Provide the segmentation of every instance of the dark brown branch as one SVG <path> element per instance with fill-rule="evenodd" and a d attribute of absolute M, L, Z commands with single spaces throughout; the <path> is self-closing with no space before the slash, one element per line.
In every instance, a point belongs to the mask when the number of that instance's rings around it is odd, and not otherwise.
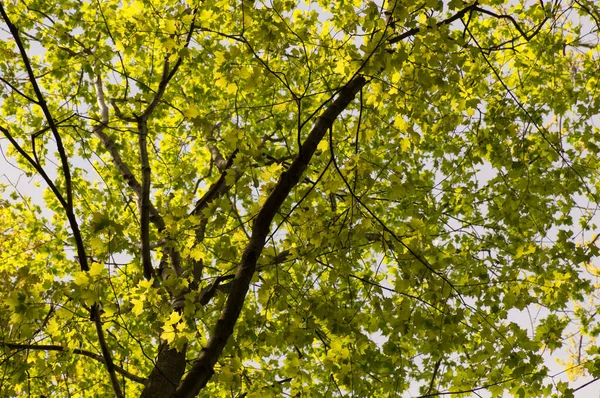
<path fill-rule="evenodd" d="M 222 172 L 220 177 L 209 189 L 203 196 L 196 204 L 194 208 L 190 214 L 199 216 L 206 207 L 214 200 L 218 197 L 225 193 L 229 188 L 226 182 L 226 178 L 227 170 L 233 165 L 233 161 L 239 150 L 237 148 L 229 157 Z"/>
<path fill-rule="evenodd" d="M 532 33 L 528 35 L 522 28 L 520 25 L 512 16 L 503 14 L 497 14 L 492 11 L 477 6 L 473 8 L 473 11 L 479 11 L 480 13 L 488 15 L 498 19 L 505 19 L 509 20 L 518 31 L 522 37 L 528 41 L 536 35 L 539 31 L 543 25 L 548 19 L 547 17 L 542 21 Z"/>
<path fill-rule="evenodd" d="M 0 342 L 0 345 L 4 346 L 10 349 L 19 350 L 28 350 L 49 351 L 72 352 L 75 354 L 82 355 L 93 359 L 101 363 L 105 363 L 103 356 L 86 350 L 78 349 L 66 349 L 62 346 L 56 345 L 21 344 Z M 116 372 L 133 381 L 141 384 L 145 383 L 146 379 L 142 377 L 132 374 L 118 365 L 114 365 Z"/>
<path fill-rule="evenodd" d="M 103 362 L 105 363 L 108 372 L 113 383 L 113 388 L 117 397 L 123 397 L 116 377 L 114 364 L 107 346 L 105 340 L 101 324 L 99 309 L 97 304 L 94 304 L 90 310 L 90 315 L 92 320 L 95 324 L 99 342 L 101 346 L 104 357 Z M 31 164 L 47 183 L 55 195 L 60 200 L 60 194 L 53 182 L 38 163 L 27 154 L 10 133 L 8 129 L 0 126 L 0 130 L 23 157 Z M 87 268 L 87 259 L 82 260 L 78 259 L 80 266 L 83 271 L 88 271 L 88 269 L 84 268 L 84 264 Z M 66 212 L 70 211 L 66 208 L 64 208 Z M 71 215 L 74 219 L 74 215 L 71 211 Z"/>
<path fill-rule="evenodd" d="M 140 197 L 140 231 L 142 265 L 145 279 L 149 280 L 153 277 L 154 273 L 151 260 L 149 235 L 150 209 L 151 170 L 148 158 L 147 145 L 147 141 L 148 129 L 147 122 L 150 117 L 165 93 L 168 84 L 177 71 L 183 60 L 180 56 L 171 70 L 169 70 L 170 65 L 169 60 L 169 54 L 165 54 L 162 74 L 159 86 L 150 103 L 140 116 L 135 118 L 138 126 L 138 139 L 142 177 Z M 181 274 L 180 257 L 178 253 L 172 252 L 170 256 L 172 261 L 172 265 L 178 274 Z M 194 29 L 194 24 L 196 13 L 194 9 L 194 19 L 191 24 L 184 48 L 189 45 Z"/>
<path fill-rule="evenodd" d="M 206 287 L 200 292 L 197 300 L 203 306 L 207 305 L 214 296 L 218 290 L 224 291 L 230 288 L 230 284 L 224 285 L 220 285 L 224 281 L 229 280 L 234 278 L 233 274 L 229 275 L 219 276 L 211 285 Z"/>
<path fill-rule="evenodd" d="M 121 158 L 116 143 L 112 139 L 97 126 L 93 131 L 93 132 L 103 144 L 104 148 L 108 151 L 111 156 L 113 164 L 114 164 L 127 184 L 134 192 L 139 199 L 142 195 L 142 188 L 140 184 L 133 173 Z M 149 211 L 150 221 L 156 226 L 159 231 L 163 231 L 166 227 L 163 219 L 151 201 L 149 204 Z M 154 246 L 161 246 L 155 243 Z"/>
<path fill-rule="evenodd" d="M 231 187 L 227 182 L 226 178 L 228 169 L 232 167 L 234 159 L 238 152 L 237 148 L 229 157 L 226 162 L 222 167 L 221 174 L 219 178 L 209 189 L 197 203 L 195 207 L 190 214 L 195 215 L 200 217 L 200 221 L 198 226 L 195 231 L 195 244 L 199 245 L 204 239 L 205 230 L 210 216 L 202 214 L 202 212 L 210 203 L 227 193 Z M 193 273 L 195 284 L 194 288 L 196 288 L 202 278 L 203 266 L 202 260 L 198 261 L 194 260 L 193 265 Z M 235 180 L 239 179 L 242 174 L 238 171 L 236 171 Z M 217 154 L 221 157 L 220 153 Z"/>
<path fill-rule="evenodd" d="M 143 118 L 138 118 L 138 138 L 142 176 L 141 193 L 139 198 L 140 220 L 140 233 L 142 265 L 145 280 L 150 280 L 154 274 L 151 260 L 150 245 L 150 236 L 149 232 L 150 228 L 150 199 L 151 177 L 151 169 L 149 164 L 147 148 L 147 133 L 148 135 L 147 121 Z"/>
<path fill-rule="evenodd" d="M 81 268 L 84 272 L 89 269 L 86 254 L 78 223 L 73 210 L 73 197 L 71 176 L 67 157 L 63 143 L 52 115 L 45 101 L 45 99 L 38 84 L 24 45 L 19 35 L 18 29 L 10 20 L 1 2 L 0 4 L 0 14 L 7 25 L 11 33 L 20 52 L 22 60 L 26 68 L 29 80 L 37 97 L 37 103 L 41 108 L 47 121 L 56 143 L 65 180 L 66 200 L 54 183 L 50 186 L 53 192 L 65 210 L 70 226 L 73 232 Z M 41 168 L 39 165 L 35 168 L 39 172 Z M 46 182 L 50 181 L 46 174 Z M 31 157 L 27 160 L 31 162 Z"/>
<path fill-rule="evenodd" d="M 181 379 L 185 371 L 186 363 L 185 359 L 187 344 L 179 353 L 176 348 L 169 348 L 169 344 L 165 340 L 161 340 L 159 344 L 158 353 L 154 366 L 149 376 L 144 389 L 139 398 L 162 398 L 169 397 L 174 390 Z"/>
<path fill-rule="evenodd" d="M 14 91 L 32 103 L 39 105 L 39 102 L 28 96 L 21 91 L 9 82 L 3 78 L 1 77 L 0 76 L 0 81 L 1 81 L 11 88 Z"/>
<path fill-rule="evenodd" d="M 477 2 L 468 6 L 458 12 L 452 16 L 438 23 L 437 26 L 448 25 L 455 21 L 460 19 L 466 14 L 473 11 L 477 8 Z M 389 44 L 393 44 L 403 40 L 409 37 L 414 36 L 420 32 L 422 28 L 412 28 L 395 37 L 391 38 L 388 42 Z"/>
<path fill-rule="evenodd" d="M 200 355 L 194 362 L 187 376 L 183 379 L 174 396 L 179 397 L 195 397 L 206 384 L 212 376 L 214 366 L 221 354 L 229 338 L 233 333 L 235 324 L 241 312 L 250 283 L 256 269 L 256 264 L 265 244 L 273 218 L 293 188 L 298 184 L 314 153 L 319 143 L 341 112 L 345 110 L 359 91 L 367 82 L 365 78 L 359 75 L 355 77 L 340 90 L 337 97 L 318 118 L 312 130 L 302 145 L 298 155 L 287 170 L 283 172 L 279 180 L 261 208 L 253 224 L 251 238 L 243 253 L 242 258 L 232 283 L 231 292 L 228 297 L 225 306 L 210 338 Z"/>
<path fill-rule="evenodd" d="M 600 377 L 595 377 L 595 378 L 589 381 L 578 387 L 573 389 L 571 392 L 573 392 L 573 393 L 582 389 L 600 380 Z"/>
<path fill-rule="evenodd" d="M 162 98 L 169 82 L 173 77 L 182 63 L 183 59 L 179 56 L 173 67 L 169 72 L 169 54 L 166 54 L 163 66 L 163 72 L 159 86 L 153 98 L 148 106 L 144 111 L 141 116 L 142 119 L 148 119 Z M 191 41 L 192 35 L 195 29 L 196 8 L 193 11 L 193 19 L 183 48 L 187 48 Z"/>
<path fill-rule="evenodd" d="M 115 370 L 116 370 L 115 365 L 112 359 L 111 354 L 106 341 L 102 327 L 102 324 L 100 316 L 100 309 L 98 304 L 94 303 L 91 308 L 91 312 L 96 329 L 101 350 L 105 365 L 108 371 L 112 386 L 116 397 L 123 397 L 119 382 L 116 375 Z"/>
<path fill-rule="evenodd" d="M 5 128 L 1 130 L 16 148 L 44 178 L 64 209 L 72 231 L 76 246 L 79 264 L 82 271 L 89 271 L 88 259 L 79 227 L 74 211 L 71 174 L 65 149 L 53 117 L 47 105 L 37 81 L 24 45 L 19 35 L 18 29 L 10 20 L 1 2 L 0 4 L 0 13 L 8 27 L 14 40 L 18 47 L 30 81 L 37 98 L 38 104 L 41 108 L 55 140 L 57 147 L 65 180 L 66 200 L 38 163 L 33 160 L 18 144 Z M 99 343 L 101 347 L 105 365 L 110 378 L 114 393 L 117 398 L 123 397 L 122 392 L 115 373 L 115 367 L 104 337 L 98 304 L 94 304 L 91 309 L 90 314 L 95 324 Z"/>
<path fill-rule="evenodd" d="M 93 133 L 101 142 L 110 155 L 113 163 L 118 170 L 128 185 L 134 192 L 139 200 L 142 196 L 142 187 L 133 173 L 121 157 L 116 144 L 104 131 L 109 121 L 108 107 L 106 104 L 101 76 L 98 75 L 95 81 L 96 94 L 98 105 L 101 111 L 101 122 L 93 128 Z M 166 227 L 164 220 L 156 208 L 151 201 L 148 202 L 149 210 L 149 221 L 156 226 L 159 232 L 165 231 Z M 174 253 L 175 248 L 168 248 L 172 260 L 171 263 L 173 269 L 178 276 L 182 273 L 181 262 L 178 253 Z M 160 242 L 150 242 L 150 249 L 165 245 L 168 240 L 163 240 Z"/>

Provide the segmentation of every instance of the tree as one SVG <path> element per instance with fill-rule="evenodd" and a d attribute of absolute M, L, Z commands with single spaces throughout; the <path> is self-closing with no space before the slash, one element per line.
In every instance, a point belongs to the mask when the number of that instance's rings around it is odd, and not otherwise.
<path fill-rule="evenodd" d="M 149 397 L 236 396 L 398 396 L 407 391 L 423 396 L 511 393 L 516 396 L 569 395 L 588 384 L 557 382 L 547 363 L 560 350 L 574 354 L 563 361 L 571 376 L 600 377 L 597 313 L 595 211 L 599 199 L 598 158 L 600 133 L 594 122 L 600 106 L 598 84 L 600 9 L 593 1 L 345 1 L 291 2 L 144 0 L 61 1 L 5 0 L 0 5 L 4 29 L 0 37 L 1 124 L 7 168 L 19 168 L 43 194 L 43 201 L 20 192 L 21 186 L 2 185 L 0 247 L 1 389 L 6 396 L 135 396 Z M 537 311 L 536 320 L 518 321 L 527 312 Z"/>

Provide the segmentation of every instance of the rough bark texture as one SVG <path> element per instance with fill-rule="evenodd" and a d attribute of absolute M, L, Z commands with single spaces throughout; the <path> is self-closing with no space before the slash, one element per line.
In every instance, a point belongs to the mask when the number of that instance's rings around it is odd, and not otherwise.
<path fill-rule="evenodd" d="M 160 345 L 158 354 L 155 366 L 150 375 L 140 398 L 164 398 L 170 396 L 175 390 L 185 371 L 185 361 L 186 349 L 177 352 L 176 349 L 168 347 L 168 343 L 162 341 Z"/>

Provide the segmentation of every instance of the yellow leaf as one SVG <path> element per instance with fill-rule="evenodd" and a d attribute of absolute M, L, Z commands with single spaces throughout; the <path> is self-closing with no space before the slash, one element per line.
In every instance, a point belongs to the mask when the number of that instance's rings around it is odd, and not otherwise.
<path fill-rule="evenodd" d="M 334 72 L 342 76 L 346 76 L 347 72 L 347 68 L 348 69 L 344 60 L 340 60 L 337 64 L 335 68 L 334 67 Z"/>
<path fill-rule="evenodd" d="M 80 271 L 78 271 L 74 279 L 74 283 L 80 287 L 84 287 L 88 285 L 90 281 L 89 276 L 86 272 Z"/>
<path fill-rule="evenodd" d="M 174 20 L 170 19 L 165 19 L 161 21 L 161 25 L 162 25 L 164 31 L 169 34 L 173 34 L 176 33 L 177 29 L 176 25 Z"/>
<path fill-rule="evenodd" d="M 153 278 L 149 280 L 142 280 L 139 282 L 138 283 L 138 287 L 145 291 L 146 290 L 148 290 L 153 284 L 154 280 Z"/>
<path fill-rule="evenodd" d="M 165 49 L 170 50 L 177 46 L 177 42 L 174 40 L 170 38 L 166 40 L 163 45 Z"/>
<path fill-rule="evenodd" d="M 205 258 L 205 254 L 203 248 L 199 245 L 195 246 L 190 252 L 190 257 L 195 260 L 197 261 L 202 260 Z"/>
<path fill-rule="evenodd" d="M 184 116 L 188 118 L 193 118 L 199 115 L 199 110 L 197 106 L 193 104 L 191 104 L 185 109 L 183 111 Z"/>
<path fill-rule="evenodd" d="M 166 322 L 165 324 L 168 325 L 173 325 L 177 323 L 181 320 L 182 315 L 174 311 L 175 312 L 172 312 L 169 318 Z"/>
<path fill-rule="evenodd" d="M 115 305 L 110 303 L 105 305 L 104 305 L 103 309 L 106 317 L 109 317 L 113 315 L 118 312 L 118 307 Z"/>
<path fill-rule="evenodd" d="M 233 380 L 234 376 L 229 367 L 225 366 L 221 368 L 221 372 L 219 374 L 219 380 L 227 384 L 230 384 Z"/>
<path fill-rule="evenodd" d="M 199 18 L 200 22 L 205 22 L 209 21 L 213 18 L 214 14 L 213 11 L 209 10 L 204 10 L 200 13 Z"/>
<path fill-rule="evenodd" d="M 144 304 L 144 300 L 141 298 L 137 299 L 133 299 L 132 302 L 134 305 L 132 309 L 132 313 L 137 316 L 138 316 L 143 312 Z"/>
<path fill-rule="evenodd" d="M 221 77 L 221 78 L 217 80 L 214 84 L 216 84 L 214 85 L 221 88 L 225 88 L 228 86 L 229 82 L 227 78 L 225 77 Z"/>
<path fill-rule="evenodd" d="M 397 128 L 403 131 L 404 131 L 407 129 L 408 125 L 402 116 L 397 116 L 394 121 L 393 125 Z"/>
<path fill-rule="evenodd" d="M 225 53 L 221 51 L 218 51 L 214 53 L 216 65 L 221 65 L 226 62 Z"/>
<path fill-rule="evenodd" d="M 93 290 L 89 289 L 84 289 L 81 295 L 82 300 L 83 298 L 84 303 L 90 306 L 96 303 L 97 301 L 97 295 Z"/>
<path fill-rule="evenodd" d="M 104 270 L 104 266 L 102 263 L 94 262 L 93 262 L 91 267 L 89 271 L 90 276 L 94 277 L 100 275 Z"/>
<path fill-rule="evenodd" d="M 160 337 L 164 340 L 170 343 L 175 339 L 176 335 L 176 334 L 172 326 L 168 325 L 170 326 L 164 326 L 163 328 L 163 332 Z"/>
<path fill-rule="evenodd" d="M 410 147 L 410 139 L 406 138 L 402 138 L 400 141 L 400 147 L 401 151 L 405 151 L 409 149 Z"/>
<path fill-rule="evenodd" d="M 271 165 L 264 168 L 261 173 L 261 179 L 268 181 L 277 176 L 279 171 L 284 166 L 275 163 Z"/>
<path fill-rule="evenodd" d="M 19 299 L 18 294 L 18 293 L 14 291 L 10 293 L 10 295 L 6 298 L 5 298 L 4 302 L 14 311 L 21 303 Z"/>
<path fill-rule="evenodd" d="M 318 146 L 317 149 L 323 152 L 327 151 L 329 147 L 329 145 L 328 140 L 321 140 L 321 141 Z"/>
<path fill-rule="evenodd" d="M 425 223 L 421 220 L 415 217 L 412 217 L 409 222 L 409 223 L 411 226 L 413 228 L 418 231 L 425 229 Z"/>
<path fill-rule="evenodd" d="M 73 312 L 63 307 L 61 307 L 56 311 L 57 317 L 61 318 L 62 319 L 69 319 L 73 318 L 74 315 Z"/>
<path fill-rule="evenodd" d="M 191 24 L 193 20 L 194 16 L 190 14 L 186 15 L 184 15 L 181 19 L 182 23 L 186 24 L 187 25 Z"/>
<path fill-rule="evenodd" d="M 518 247 L 516 251 L 515 259 L 521 258 L 522 257 L 528 254 L 534 253 L 536 249 L 536 246 L 532 244 L 525 244 L 525 245 Z"/>

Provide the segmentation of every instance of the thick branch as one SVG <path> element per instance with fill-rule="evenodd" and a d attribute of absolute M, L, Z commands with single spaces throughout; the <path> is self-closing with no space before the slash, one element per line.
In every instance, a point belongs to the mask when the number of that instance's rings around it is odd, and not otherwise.
<path fill-rule="evenodd" d="M 109 110 L 105 100 L 102 80 L 99 74 L 95 81 L 96 94 L 98 105 L 101 111 L 101 122 L 93 128 L 92 132 L 102 143 L 104 147 L 109 153 L 115 166 L 119 171 L 128 185 L 140 199 L 142 195 L 142 187 L 132 172 L 122 159 L 119 152 L 116 144 L 113 139 L 103 132 L 109 121 Z M 165 224 L 163 219 L 150 201 L 149 206 L 150 221 L 161 231 L 165 229 Z"/>
<path fill-rule="evenodd" d="M 252 235 L 243 255 L 232 283 L 231 292 L 211 337 L 199 357 L 194 363 L 188 374 L 178 388 L 174 396 L 179 397 L 191 397 L 196 396 L 209 380 L 214 372 L 213 369 L 234 329 L 235 324 L 240 314 L 259 257 L 264 247 L 273 218 L 291 191 L 297 184 L 308 165 L 319 143 L 340 113 L 346 109 L 360 89 L 368 82 L 361 76 L 356 76 L 339 91 L 337 97 L 320 116 L 312 130 L 302 145 L 298 155 L 287 170 L 283 172 L 279 180 L 260 210 L 254 222 L 252 229 Z"/>
<path fill-rule="evenodd" d="M 158 353 L 155 364 L 149 376 L 140 398 L 164 398 L 169 396 L 175 389 L 182 377 L 185 371 L 186 361 L 185 362 L 186 347 L 180 351 L 175 348 L 169 348 L 169 344 L 166 341 L 162 340 L 159 345 Z"/>
<path fill-rule="evenodd" d="M 104 131 L 109 121 L 108 107 L 105 100 L 102 81 L 99 75 L 95 81 L 97 102 L 101 111 L 101 122 L 92 129 L 95 136 L 101 141 L 105 148 L 109 153 L 115 166 L 128 185 L 140 200 L 142 196 L 142 187 L 133 173 L 121 157 L 116 144 Z M 156 226 L 159 232 L 165 231 L 166 227 L 164 220 L 150 199 L 148 203 L 149 221 Z M 175 248 L 169 248 L 172 267 L 179 276 L 182 272 L 179 253 L 175 253 Z M 166 240 L 159 244 L 156 242 L 150 243 L 150 249 L 166 244 Z M 142 246 L 140 243 L 140 251 Z"/>
<path fill-rule="evenodd" d="M 86 350 L 78 349 L 69 349 L 62 346 L 56 345 L 21 344 L 0 342 L 0 345 L 4 346 L 10 349 L 21 350 L 56 351 L 67 352 L 71 352 L 91 358 L 101 363 L 105 363 L 103 356 Z M 142 384 L 146 382 L 145 378 L 132 374 L 118 365 L 114 365 L 116 372 L 133 381 Z"/>
<path fill-rule="evenodd" d="M 141 194 L 139 199 L 140 219 L 140 238 L 142 247 L 141 252 L 143 270 L 145 279 L 150 280 L 153 275 L 153 269 L 151 260 L 149 231 L 150 201 L 151 175 L 151 171 L 148 158 L 147 145 L 147 133 L 148 135 L 147 122 L 145 119 L 141 118 L 138 121 L 138 139 L 142 177 Z"/>

